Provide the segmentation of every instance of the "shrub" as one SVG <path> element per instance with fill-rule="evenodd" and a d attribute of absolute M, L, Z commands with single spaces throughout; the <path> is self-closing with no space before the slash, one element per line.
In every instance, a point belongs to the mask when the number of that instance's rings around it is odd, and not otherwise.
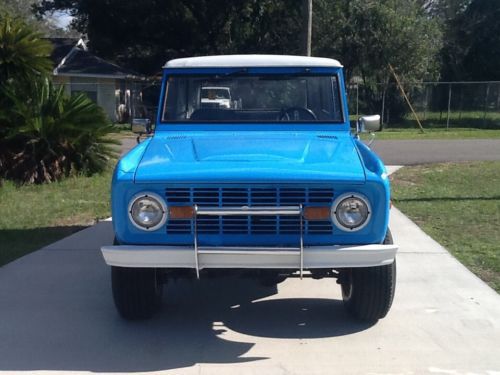
<path fill-rule="evenodd" d="M 20 183 L 35 183 L 50 182 L 72 174 L 82 173 L 88 175 L 102 171 L 107 165 L 109 159 L 118 155 L 113 145 L 119 144 L 117 140 L 108 139 L 108 135 L 117 130 L 108 121 L 102 109 L 83 94 L 66 96 L 63 88 L 53 86 L 48 77 L 52 65 L 48 57 L 51 49 L 50 44 L 40 38 L 40 35 L 18 20 L 14 20 L 8 17 L 0 17 L 0 116 L 0 178 L 8 178 Z"/>
<path fill-rule="evenodd" d="M 102 109 L 83 94 L 65 96 L 63 87 L 54 87 L 50 80 L 46 79 L 34 84 L 34 90 L 31 97 L 28 101 L 9 90 L 5 91 L 13 106 L 4 112 L 17 124 L 6 135 L 4 141 L 5 147 L 0 152 L 4 161 L 4 177 L 22 183 L 39 183 L 53 181 L 79 172 L 89 175 L 104 170 L 110 158 L 116 157 L 117 153 L 115 146 L 120 142 L 106 137 L 117 129 L 109 123 Z"/>
<path fill-rule="evenodd" d="M 38 77 L 49 74 L 53 64 L 49 58 L 52 49 L 51 43 L 43 39 L 43 35 L 35 31 L 21 20 L 12 18 L 7 15 L 2 15 L 0 18 L 0 75 L 2 84 L 14 81 L 18 85 L 23 85 L 28 84 Z"/>

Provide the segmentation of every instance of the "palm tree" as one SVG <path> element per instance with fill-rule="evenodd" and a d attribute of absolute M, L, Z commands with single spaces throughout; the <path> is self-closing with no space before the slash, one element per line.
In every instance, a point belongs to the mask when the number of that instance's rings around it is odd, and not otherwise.
<path fill-rule="evenodd" d="M 52 63 L 49 57 L 52 50 L 51 44 L 47 41 L 42 39 L 42 35 L 34 30 L 19 19 L 14 19 L 7 15 L 0 17 L 0 73 L 3 83 L 8 82 L 15 79 L 17 84 L 32 82 L 34 78 L 48 74 L 52 68 Z"/>
<path fill-rule="evenodd" d="M 9 146 L 6 142 L 5 136 L 17 125 L 8 114 L 8 109 L 13 105 L 5 92 L 15 92 L 17 97 L 28 97 L 32 91 L 33 82 L 49 74 L 51 67 L 51 62 L 49 58 L 52 46 L 46 41 L 41 39 L 42 35 L 36 32 L 19 19 L 14 19 L 4 12 L 0 17 L 0 138 L 0 183 L 5 171 Z"/>
<path fill-rule="evenodd" d="M 52 63 L 48 57 L 51 51 L 51 45 L 36 32 L 20 20 L 2 16 L 0 22 L 0 178 L 9 178 L 21 183 L 35 183 L 50 182 L 75 173 L 90 174 L 101 171 L 107 166 L 109 159 L 116 156 L 114 145 L 120 143 L 107 137 L 112 132 L 117 130 L 110 124 L 102 109 L 83 94 L 71 96 L 65 95 L 63 87 L 54 87 L 49 79 Z"/>
<path fill-rule="evenodd" d="M 81 173 L 88 175 L 105 170 L 109 160 L 117 156 L 116 146 L 121 142 L 108 138 L 109 133 L 116 132 L 116 128 L 110 124 L 103 110 L 84 94 L 80 94 L 69 96 L 65 95 L 63 87 L 56 87 L 47 79 L 35 81 L 33 93 L 30 100 L 17 96 L 14 91 L 6 90 L 5 92 L 12 105 L 8 111 L 0 112 L 0 119 L 6 114 L 18 124 L 6 134 L 5 139 L 7 153 L 4 156 L 4 176 L 20 183 L 35 183 L 50 182 L 72 174 Z"/>

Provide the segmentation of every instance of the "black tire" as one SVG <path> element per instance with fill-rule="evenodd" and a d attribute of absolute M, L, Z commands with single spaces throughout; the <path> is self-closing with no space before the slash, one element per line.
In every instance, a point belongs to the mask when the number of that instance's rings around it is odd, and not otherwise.
<path fill-rule="evenodd" d="M 150 318 L 160 307 L 163 288 L 158 276 L 158 271 L 153 268 L 137 268 L 117 267 L 113 266 L 111 270 L 112 280 L 112 289 L 115 306 L 122 317 L 128 320 L 138 320 Z"/>
<path fill-rule="evenodd" d="M 360 320 L 374 322 L 385 317 L 390 309 L 394 298 L 396 282 L 396 259 L 392 264 L 383 266 L 360 268 L 354 268 L 346 269 L 341 272 L 341 281 L 342 295 L 345 308 L 351 315 Z M 392 244 L 393 240 L 389 229 L 383 243 L 384 244 Z"/>

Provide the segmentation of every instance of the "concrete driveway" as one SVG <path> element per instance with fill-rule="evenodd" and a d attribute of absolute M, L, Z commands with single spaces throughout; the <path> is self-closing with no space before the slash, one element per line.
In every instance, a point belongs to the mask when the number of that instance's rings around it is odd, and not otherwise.
<path fill-rule="evenodd" d="M 156 371 L 174 374 L 438 374 L 500 374 L 500 296 L 472 274 L 440 246 L 397 210 L 393 208 L 391 220 L 395 240 L 399 245 L 397 294 L 389 316 L 373 326 L 352 321 L 344 312 L 339 289 L 334 280 L 289 279 L 276 288 L 264 288 L 252 281 L 234 278 L 171 282 L 166 290 L 164 311 L 150 321 L 133 323 L 121 320 L 115 311 L 111 296 L 109 271 L 98 250 L 102 244 L 111 244 L 113 235 L 110 222 L 103 222 L 0 268 L 0 372 L 10 373 L 43 371 L 56 372 L 147 372 Z"/>

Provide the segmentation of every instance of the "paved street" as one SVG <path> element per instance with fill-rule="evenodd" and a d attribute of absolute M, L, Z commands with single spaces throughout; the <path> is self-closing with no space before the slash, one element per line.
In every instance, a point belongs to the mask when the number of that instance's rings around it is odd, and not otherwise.
<path fill-rule="evenodd" d="M 377 140 L 373 143 L 372 148 L 383 160 L 385 164 L 411 165 L 416 164 L 443 162 L 477 161 L 488 160 L 500 160 L 500 139 L 468 139 L 466 140 Z"/>
<path fill-rule="evenodd" d="M 170 282 L 165 294 L 163 312 L 150 321 L 131 323 L 119 319 L 112 303 L 109 272 L 98 250 L 101 245 L 112 243 L 111 222 L 103 222 L 0 268 L 0 372 L 12 373 L 24 371 L 97 372 L 160 372 L 170 374 L 444 374 L 500 374 L 500 296 L 472 274 L 440 246 L 397 210 L 393 208 L 391 221 L 395 242 L 399 244 L 397 292 L 393 307 L 387 318 L 372 326 L 352 321 L 343 310 L 339 288 L 333 280 L 289 279 L 276 288 L 264 288 L 252 281 L 234 278 Z"/>
<path fill-rule="evenodd" d="M 136 138 L 130 137 L 124 137 L 120 139 L 122 143 L 120 150 L 122 155 L 124 154 L 137 145 L 137 143 Z"/>

